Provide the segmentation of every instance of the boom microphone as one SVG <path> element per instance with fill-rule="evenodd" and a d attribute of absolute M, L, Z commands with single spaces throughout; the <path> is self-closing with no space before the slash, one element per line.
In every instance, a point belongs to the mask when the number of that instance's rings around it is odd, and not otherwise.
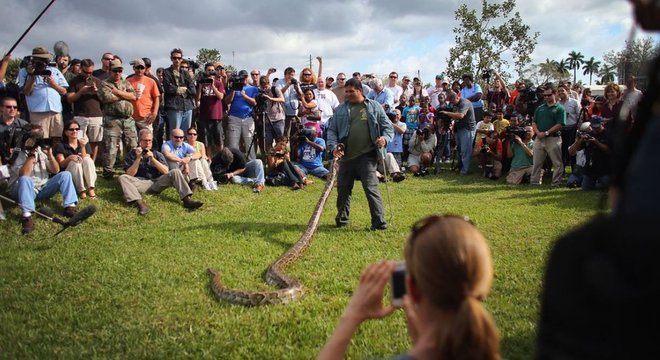
<path fill-rule="evenodd" d="M 80 211 L 70 218 L 68 222 L 63 226 L 67 227 L 74 227 L 78 225 L 90 217 L 95 213 L 97 209 L 94 205 L 91 205 L 86 207 Z"/>

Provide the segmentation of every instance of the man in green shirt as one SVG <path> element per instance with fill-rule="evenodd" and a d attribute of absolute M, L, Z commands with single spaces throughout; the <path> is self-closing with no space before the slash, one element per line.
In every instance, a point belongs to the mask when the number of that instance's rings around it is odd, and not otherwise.
<path fill-rule="evenodd" d="M 337 108 L 334 115 L 328 123 L 327 133 L 329 149 L 333 149 L 334 158 L 341 158 L 338 175 L 337 186 L 338 195 L 337 202 L 338 213 L 335 219 L 337 227 L 347 226 L 349 220 L 351 195 L 355 179 L 360 179 L 369 204 L 372 230 L 382 230 L 387 228 L 382 200 L 378 187 L 378 180 L 376 170 L 377 161 L 381 159 L 379 152 L 384 156 L 384 148 L 393 137 L 393 128 L 380 103 L 367 99 L 364 95 L 362 86 L 359 80 L 351 79 L 346 82 L 344 88 L 346 101 Z M 344 144 L 344 149 L 336 148 L 339 143 Z"/>
<path fill-rule="evenodd" d="M 560 186 L 564 172 L 564 168 L 561 153 L 561 148 L 562 140 L 559 132 L 566 123 L 566 112 L 562 105 L 557 102 L 556 97 L 556 88 L 550 87 L 546 87 L 543 92 L 543 96 L 545 100 L 545 104 L 540 105 L 535 111 L 532 125 L 536 138 L 533 146 L 534 150 L 533 155 L 533 167 L 531 181 L 531 185 L 541 185 L 541 179 L 543 164 L 547 156 L 549 156 L 553 164 L 554 169 L 552 181 L 552 186 Z"/>
<path fill-rule="evenodd" d="M 517 185 L 521 184 L 525 176 L 531 177 L 533 165 L 533 141 L 531 140 L 534 133 L 532 126 L 525 126 L 526 135 L 522 138 L 515 134 L 513 141 L 507 141 L 508 146 L 507 153 L 511 160 L 511 168 L 507 177 L 506 180 L 508 184 Z"/>

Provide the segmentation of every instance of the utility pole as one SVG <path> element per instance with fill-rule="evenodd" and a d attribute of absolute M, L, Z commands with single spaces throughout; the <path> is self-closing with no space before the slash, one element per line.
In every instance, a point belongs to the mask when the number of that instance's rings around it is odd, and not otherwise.
<path fill-rule="evenodd" d="M 312 56 L 310 53 L 309 58 L 309 68 L 312 69 Z"/>
<path fill-rule="evenodd" d="M 232 50 L 232 67 L 236 68 L 235 67 L 235 51 Z"/>

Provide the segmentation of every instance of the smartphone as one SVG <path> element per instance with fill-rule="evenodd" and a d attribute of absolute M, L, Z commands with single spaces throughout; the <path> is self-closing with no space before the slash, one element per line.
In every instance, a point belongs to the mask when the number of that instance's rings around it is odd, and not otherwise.
<path fill-rule="evenodd" d="M 403 307 L 403 298 L 406 293 L 406 283 L 405 285 L 406 271 L 405 262 L 401 262 L 396 265 L 395 269 L 392 274 L 391 281 L 391 285 L 392 295 L 391 304 L 395 307 Z"/>

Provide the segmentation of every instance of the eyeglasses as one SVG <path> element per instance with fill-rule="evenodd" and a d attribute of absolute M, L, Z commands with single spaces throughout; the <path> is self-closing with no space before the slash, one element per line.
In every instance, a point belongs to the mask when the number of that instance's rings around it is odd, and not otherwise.
<path fill-rule="evenodd" d="M 182 60 L 182 57 L 180 57 L 172 56 L 171 59 L 174 60 Z"/>
<path fill-rule="evenodd" d="M 6 107 L 5 105 L 5 108 L 10 109 L 18 109 L 18 107 L 16 106 L 7 105 Z"/>
<path fill-rule="evenodd" d="M 116 69 L 112 69 L 112 72 L 116 73 L 120 73 L 123 72 L 123 68 L 118 68 Z"/>
<path fill-rule="evenodd" d="M 178 139 L 182 139 L 185 137 L 183 136 L 173 136 L 173 138 Z"/>
<path fill-rule="evenodd" d="M 140 65 L 138 66 L 134 66 L 134 69 L 139 70 L 144 70 L 145 68 L 145 67 Z"/>
<path fill-rule="evenodd" d="M 81 129 L 77 128 L 69 128 L 66 130 L 71 131 L 77 131 Z"/>
<path fill-rule="evenodd" d="M 188 136 L 196 136 L 199 134 L 195 133 L 188 133 Z"/>
<path fill-rule="evenodd" d="M 552 93 L 548 94 L 543 94 L 543 97 L 549 97 L 553 95 Z"/>

